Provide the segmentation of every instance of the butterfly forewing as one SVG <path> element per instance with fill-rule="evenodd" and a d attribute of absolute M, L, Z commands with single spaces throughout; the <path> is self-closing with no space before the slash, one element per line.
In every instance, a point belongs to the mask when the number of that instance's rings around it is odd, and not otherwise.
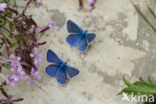
<path fill-rule="evenodd" d="M 58 65 L 58 64 L 62 63 L 62 61 L 52 50 L 48 50 L 47 55 L 47 61 L 54 64 Z"/>
<path fill-rule="evenodd" d="M 78 33 L 83 31 L 79 26 L 70 20 L 68 20 L 67 25 L 67 29 L 69 33 Z"/>

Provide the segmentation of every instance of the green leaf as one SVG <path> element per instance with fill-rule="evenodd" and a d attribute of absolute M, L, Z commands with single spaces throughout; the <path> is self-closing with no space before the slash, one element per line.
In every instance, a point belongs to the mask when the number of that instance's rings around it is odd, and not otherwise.
<path fill-rule="evenodd" d="M 11 34 L 10 33 L 8 37 L 10 38 L 13 38 L 13 35 Z"/>
<path fill-rule="evenodd" d="M 12 32 L 13 28 L 13 23 L 11 21 L 9 24 L 9 28 Z"/>
<path fill-rule="evenodd" d="M 22 36 L 21 35 L 17 35 L 16 37 L 15 35 L 15 38 L 22 42 L 24 42 L 24 40 Z"/>
<path fill-rule="evenodd" d="M 10 48 L 14 48 L 19 44 L 15 43 L 12 43 L 10 46 Z"/>
<path fill-rule="evenodd" d="M 135 95 L 143 94 L 146 95 L 152 95 L 156 94 L 156 84 L 153 84 L 150 78 L 148 78 L 148 81 L 145 81 L 141 78 L 139 78 L 139 80 L 134 82 L 133 84 L 131 83 L 127 80 L 126 79 L 124 76 L 123 79 L 124 83 L 128 86 L 122 90 L 120 91 L 122 92 L 118 93 L 118 95 L 124 93 L 130 94 L 133 93 Z"/>
<path fill-rule="evenodd" d="M 12 13 L 7 10 L 5 12 L 8 17 L 12 17 L 14 15 Z"/>
<path fill-rule="evenodd" d="M 7 3 L 9 1 L 7 0 L 1 0 L 2 3 Z"/>
<path fill-rule="evenodd" d="M 123 75 L 123 80 L 126 85 L 129 86 L 132 84 L 127 80 L 126 79 Z"/>
<path fill-rule="evenodd" d="M 6 23 L 6 18 L 2 16 L 0 16 L 0 25 L 5 25 Z"/>
<path fill-rule="evenodd" d="M 153 83 L 150 77 L 148 77 L 148 79 L 149 83 Z"/>

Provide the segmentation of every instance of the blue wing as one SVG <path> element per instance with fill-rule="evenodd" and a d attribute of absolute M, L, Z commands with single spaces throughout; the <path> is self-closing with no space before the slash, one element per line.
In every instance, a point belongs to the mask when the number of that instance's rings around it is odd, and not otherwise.
<path fill-rule="evenodd" d="M 72 46 L 73 47 L 77 46 L 78 42 L 80 38 L 79 34 L 69 34 L 71 35 L 67 36 L 66 40 L 68 44 Z"/>
<path fill-rule="evenodd" d="M 75 76 L 79 74 L 79 70 L 75 68 L 68 65 L 65 65 L 65 70 L 68 75 L 69 78 L 73 78 Z"/>
<path fill-rule="evenodd" d="M 81 52 L 86 52 L 88 48 L 88 44 L 86 36 L 85 36 L 79 40 L 78 46 L 78 50 Z"/>
<path fill-rule="evenodd" d="M 68 20 L 67 25 L 67 29 L 69 33 L 78 33 L 83 31 L 79 26 L 70 20 Z"/>
<path fill-rule="evenodd" d="M 49 76 L 54 77 L 57 75 L 59 68 L 57 65 L 50 65 L 46 68 L 46 72 Z"/>
<path fill-rule="evenodd" d="M 87 37 L 88 44 L 90 44 L 95 40 L 96 36 L 96 34 L 92 33 L 86 33 Z"/>
<path fill-rule="evenodd" d="M 62 63 L 62 61 L 52 50 L 48 50 L 47 55 L 47 61 L 51 63 L 59 65 L 57 64 Z"/>
<path fill-rule="evenodd" d="M 67 76 L 65 71 L 64 70 L 60 70 L 57 76 L 57 81 L 61 84 L 65 84 L 67 79 Z"/>

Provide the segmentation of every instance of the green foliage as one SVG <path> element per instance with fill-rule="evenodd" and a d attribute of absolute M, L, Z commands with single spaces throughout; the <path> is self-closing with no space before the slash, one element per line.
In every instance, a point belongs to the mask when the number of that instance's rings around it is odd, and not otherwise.
<path fill-rule="evenodd" d="M 15 43 L 12 43 L 10 46 L 10 48 L 14 48 L 19 44 Z"/>
<path fill-rule="evenodd" d="M 2 3 L 7 3 L 9 1 L 7 0 L 1 0 Z"/>
<path fill-rule="evenodd" d="M 15 38 L 20 41 L 23 42 L 24 42 L 24 40 L 22 36 L 20 35 L 16 35 Z"/>
<path fill-rule="evenodd" d="M 8 17 L 12 17 L 14 15 L 6 9 L 5 12 L 5 13 Z"/>
<path fill-rule="evenodd" d="M 134 93 L 134 95 L 144 94 L 145 95 L 152 95 L 156 94 L 156 84 L 153 84 L 152 80 L 150 79 L 152 78 L 148 78 L 148 81 L 145 81 L 141 78 L 138 79 L 140 80 L 133 82 L 135 83 L 131 83 L 127 80 L 126 79 L 123 75 L 123 80 L 126 86 L 127 84 L 127 87 L 122 90 L 119 94 L 125 93 L 129 94 Z"/>
<path fill-rule="evenodd" d="M 5 25 L 6 23 L 6 18 L 2 16 L 0 16 L 0 25 Z"/>
<path fill-rule="evenodd" d="M 10 22 L 9 25 L 10 32 L 11 31 L 13 30 L 13 22 Z"/>

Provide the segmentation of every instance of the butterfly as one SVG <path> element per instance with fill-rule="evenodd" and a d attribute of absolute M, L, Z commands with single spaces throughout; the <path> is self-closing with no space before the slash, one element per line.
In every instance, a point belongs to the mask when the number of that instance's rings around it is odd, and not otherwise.
<path fill-rule="evenodd" d="M 82 52 L 86 52 L 88 48 L 89 45 L 95 40 L 96 36 L 96 34 L 87 32 L 87 31 L 82 30 L 79 26 L 70 20 L 68 20 L 67 25 L 67 29 L 69 34 L 70 33 L 67 37 L 66 40 L 67 42 L 70 46 L 75 47 L 77 46 L 79 51 Z"/>
<path fill-rule="evenodd" d="M 65 84 L 67 79 L 67 77 L 68 75 L 68 78 L 72 78 L 79 74 L 79 70 L 71 66 L 67 65 L 67 63 L 62 61 L 56 54 L 56 53 L 51 50 L 48 50 L 47 53 L 47 61 L 50 63 L 52 63 L 52 65 L 50 65 L 46 68 L 46 72 L 49 76 L 54 77 L 56 77 L 58 82 L 61 84 Z"/>

